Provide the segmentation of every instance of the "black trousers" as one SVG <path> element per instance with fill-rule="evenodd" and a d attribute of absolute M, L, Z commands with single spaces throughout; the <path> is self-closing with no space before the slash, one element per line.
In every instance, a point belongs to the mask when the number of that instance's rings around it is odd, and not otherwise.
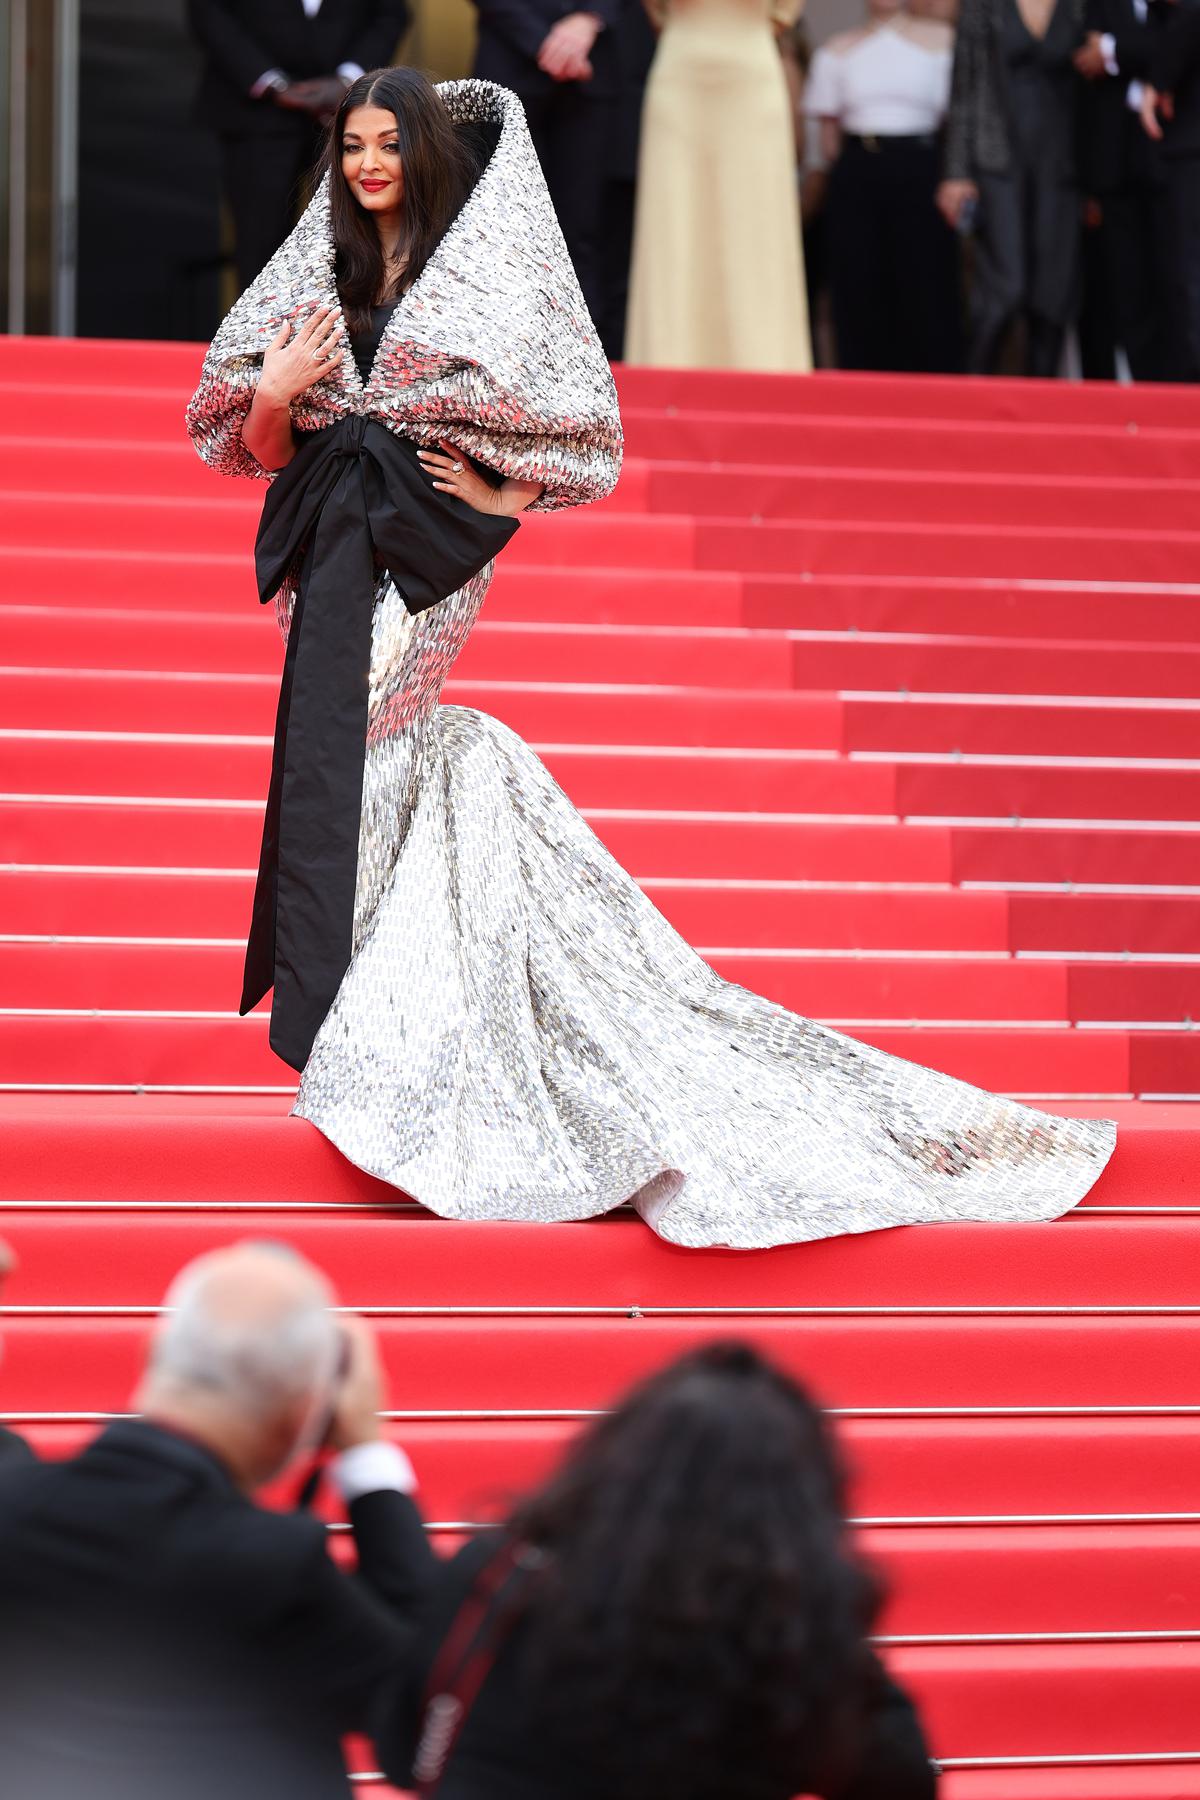
<path fill-rule="evenodd" d="M 1167 243 L 1173 359 L 1177 378 L 1186 381 L 1200 381 L 1200 156 L 1184 156 L 1165 160 L 1167 187 Z"/>
<path fill-rule="evenodd" d="M 532 137 L 587 305 L 594 319 L 604 311 L 604 296 L 601 269 L 602 210 L 606 180 L 608 137 L 616 103 L 610 96 L 589 94 L 576 83 L 560 83 L 552 90 L 521 94 Z"/>
<path fill-rule="evenodd" d="M 831 176 L 826 214 L 829 281 L 838 365 L 848 369 L 952 373 L 962 367 L 959 245 L 935 206 L 939 152 L 932 138 L 847 138 Z"/>
<path fill-rule="evenodd" d="M 985 174 L 979 178 L 980 204 L 972 301 L 972 329 L 968 362 L 971 373 L 993 373 L 1010 326 L 1022 315 L 1027 323 L 1026 374 L 1051 377 L 1057 373 L 1067 328 L 1076 316 L 1080 300 L 1082 261 L 1082 208 L 1078 189 L 1072 182 L 1035 169 L 1019 168 L 1005 175 Z"/>
<path fill-rule="evenodd" d="M 239 292 L 249 286 L 291 230 L 304 197 L 305 180 L 314 165 L 321 140 L 321 129 L 303 115 L 296 115 L 293 129 L 254 133 L 221 134 L 220 143 L 223 192 L 234 222 L 235 256 Z"/>
<path fill-rule="evenodd" d="M 1130 184 L 1101 197 L 1102 218 L 1099 230 L 1099 244 L 1116 342 L 1124 349 L 1133 377 L 1138 380 L 1167 380 L 1173 377 L 1175 362 L 1170 325 L 1170 220 L 1166 184 L 1149 181 Z"/>

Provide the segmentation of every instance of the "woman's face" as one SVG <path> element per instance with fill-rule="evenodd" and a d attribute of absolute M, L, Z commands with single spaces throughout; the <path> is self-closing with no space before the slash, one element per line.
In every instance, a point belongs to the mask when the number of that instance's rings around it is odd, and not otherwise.
<path fill-rule="evenodd" d="M 389 111 L 368 105 L 353 109 L 347 116 L 342 134 L 341 163 L 343 176 L 356 200 L 364 209 L 377 217 L 398 212 L 403 205 L 404 181 L 395 116 Z"/>

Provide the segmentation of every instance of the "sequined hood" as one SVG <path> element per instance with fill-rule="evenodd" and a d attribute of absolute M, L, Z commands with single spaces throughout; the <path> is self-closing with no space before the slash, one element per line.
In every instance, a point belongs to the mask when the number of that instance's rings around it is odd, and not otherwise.
<path fill-rule="evenodd" d="M 546 484 L 537 508 L 547 510 L 600 499 L 612 490 L 621 469 L 622 433 L 614 383 L 575 275 L 517 96 L 494 83 L 468 80 L 440 83 L 438 90 L 456 124 L 490 127 L 497 143 L 474 188 L 419 277 L 390 316 L 369 381 L 363 385 L 347 342 L 339 369 L 292 404 L 293 423 L 301 430 L 315 430 L 352 413 L 364 413 L 417 442 L 448 436 L 501 473 Z M 241 442 L 241 429 L 261 371 L 263 353 L 286 318 L 302 317 L 319 304 L 338 306 L 327 184 L 322 186 L 287 240 L 227 315 L 206 355 L 199 386 L 187 409 L 187 429 L 202 459 L 224 473 L 270 478 Z"/>

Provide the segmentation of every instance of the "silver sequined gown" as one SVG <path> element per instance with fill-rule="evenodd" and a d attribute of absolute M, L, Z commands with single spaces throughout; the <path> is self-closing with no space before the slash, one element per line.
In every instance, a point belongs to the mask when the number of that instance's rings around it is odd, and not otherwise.
<path fill-rule="evenodd" d="M 305 1069 L 294 1111 L 315 1124 L 352 1160 L 448 1217 L 552 1220 L 589 1218 L 631 1199 L 657 1233 L 682 1245 L 765 1246 L 918 1221 L 1048 1219 L 1063 1213 L 1089 1189 L 1113 1148 L 1113 1126 L 1046 1116 L 854 1042 L 721 980 L 676 933 L 592 833 L 536 756 L 510 729 L 476 710 L 439 704 L 439 692 L 479 613 L 488 572 L 436 608 L 412 618 L 389 583 L 376 609 L 355 957 Z"/>
<path fill-rule="evenodd" d="M 477 711 L 439 705 L 440 691 L 485 599 L 489 573 L 417 617 L 385 581 L 375 605 L 353 959 L 304 1071 L 295 1107 L 355 1162 L 448 1217 L 545 1220 L 586 1219 L 631 1199 L 654 1230 L 678 1244 L 756 1247 L 921 1221 L 1052 1219 L 1079 1201 L 1113 1149 L 1114 1126 L 1042 1115 L 856 1043 L 719 979 L 665 921 L 594 836 L 539 761 L 509 729 Z M 581 504 L 612 491 L 620 465 L 621 433 L 614 387 L 568 259 L 518 99 L 490 83 L 454 82 L 439 90 L 456 123 L 494 127 L 497 143 L 469 199 L 386 327 L 365 385 L 347 348 L 341 368 L 292 404 L 295 425 L 313 431 L 358 413 L 418 442 L 448 436 L 498 471 L 544 483 L 539 509 Z M 240 437 L 267 348 L 283 321 L 338 302 L 327 193 L 321 189 L 278 254 L 230 311 L 211 347 L 186 422 L 199 454 L 226 474 L 266 478 Z"/>

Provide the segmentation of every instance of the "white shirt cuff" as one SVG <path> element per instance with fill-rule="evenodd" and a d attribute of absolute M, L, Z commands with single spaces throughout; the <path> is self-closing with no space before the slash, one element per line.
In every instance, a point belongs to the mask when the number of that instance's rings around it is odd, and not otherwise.
<path fill-rule="evenodd" d="M 1126 105 L 1129 110 L 1140 114 L 1145 94 L 1146 84 L 1138 79 L 1129 83 L 1126 94 Z"/>
<path fill-rule="evenodd" d="M 404 1451 L 394 1444 L 380 1440 L 356 1445 L 340 1453 L 330 1464 L 330 1476 L 346 1505 L 367 1494 L 382 1491 L 392 1491 L 412 1495 L 418 1484 L 413 1466 Z"/>
<path fill-rule="evenodd" d="M 1101 52 L 1108 75 L 1116 77 L 1120 72 L 1116 56 L 1116 45 L 1115 36 L 1110 33 L 1101 33 L 1099 40 Z"/>
<path fill-rule="evenodd" d="M 336 73 L 349 85 L 351 85 L 365 74 L 365 70 L 358 63 L 348 61 L 338 65 Z"/>
<path fill-rule="evenodd" d="M 261 98 L 269 91 L 289 85 L 286 73 L 277 68 L 272 68 L 265 71 L 252 86 L 250 90 L 251 97 L 257 99 Z"/>

